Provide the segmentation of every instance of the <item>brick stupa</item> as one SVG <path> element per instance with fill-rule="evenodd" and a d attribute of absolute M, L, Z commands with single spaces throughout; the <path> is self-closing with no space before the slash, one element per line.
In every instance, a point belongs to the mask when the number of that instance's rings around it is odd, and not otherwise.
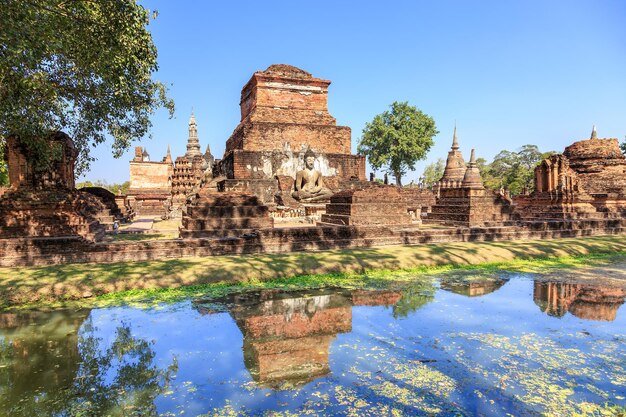
<path fill-rule="evenodd" d="M 290 194 L 297 171 L 303 168 L 304 155 L 309 148 L 316 154 L 315 168 L 323 174 L 326 185 L 334 191 L 346 188 L 345 182 L 352 180 L 365 181 L 365 156 L 351 155 L 351 129 L 345 126 L 337 126 L 335 118 L 328 112 L 328 89 L 330 81 L 313 77 L 310 73 L 289 65 L 272 65 L 265 70 L 254 73 L 242 90 L 240 103 L 241 111 L 241 121 L 227 141 L 224 156 L 219 169 L 221 174 L 228 178 L 219 186 L 220 190 L 229 191 L 233 190 L 255 192 L 263 202 L 273 203 L 275 194 L 283 195 L 285 205 L 291 201 Z"/>
<path fill-rule="evenodd" d="M 455 127 L 452 147 L 449 153 L 445 171 L 439 182 L 435 186 L 437 196 L 436 201 L 427 217 L 426 222 L 457 226 L 478 227 L 492 225 L 501 225 L 511 220 L 512 210 L 510 201 L 506 195 L 501 195 L 485 189 L 477 164 L 474 149 L 472 149 L 469 163 L 465 166 L 460 151 Z"/>

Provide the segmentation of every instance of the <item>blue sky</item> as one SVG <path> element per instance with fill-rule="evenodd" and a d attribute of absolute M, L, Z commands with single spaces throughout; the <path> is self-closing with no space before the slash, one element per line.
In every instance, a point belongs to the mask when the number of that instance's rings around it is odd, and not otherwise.
<path fill-rule="evenodd" d="M 561 150 L 571 142 L 588 138 L 593 124 L 597 125 L 599 137 L 616 137 L 622 141 L 626 135 L 626 7 L 624 0 L 478 1 L 315 1 L 240 1 L 144 0 L 144 6 L 160 14 L 149 26 L 159 53 L 159 71 L 154 77 L 170 85 L 170 96 L 176 101 L 176 117 L 170 120 L 162 109 L 155 114 L 151 140 L 141 140 L 154 161 L 163 157 L 170 143 L 173 158 L 185 153 L 189 114 L 194 108 L 202 148 L 209 144 L 215 157 L 222 157 L 226 140 L 239 122 L 239 92 L 254 72 L 277 62 L 294 65 L 332 82 L 329 92 L 329 109 L 339 124 L 352 127 L 352 147 L 354 152 L 365 124 L 395 101 L 408 101 L 435 119 L 439 132 L 429 154 L 403 181 L 417 180 L 426 164 L 447 155 L 456 121 L 461 149 L 467 158 L 473 146 L 479 156 L 490 160 L 502 149 L 514 150 L 528 143 L 538 145 L 542 151 Z M 104 179 L 110 183 L 128 181 L 132 149 L 119 160 L 112 159 L 110 148 L 103 144 L 93 152 L 98 159 L 84 178 L 91 180 Z"/>

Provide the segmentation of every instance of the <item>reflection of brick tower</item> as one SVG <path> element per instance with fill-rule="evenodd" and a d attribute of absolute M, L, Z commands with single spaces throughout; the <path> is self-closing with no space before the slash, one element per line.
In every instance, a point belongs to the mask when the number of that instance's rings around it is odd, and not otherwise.
<path fill-rule="evenodd" d="M 329 372 L 329 348 L 337 333 L 351 332 L 352 311 L 349 297 L 334 292 L 322 292 L 315 294 L 279 293 L 267 291 L 259 293 L 237 296 L 231 313 L 244 336 L 244 358 L 246 366 L 256 381 L 273 386 L 285 381 L 298 385 L 304 384 Z"/>

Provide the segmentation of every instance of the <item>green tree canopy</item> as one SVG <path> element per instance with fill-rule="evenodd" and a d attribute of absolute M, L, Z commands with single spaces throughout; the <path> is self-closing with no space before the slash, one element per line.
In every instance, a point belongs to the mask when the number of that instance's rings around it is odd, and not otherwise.
<path fill-rule="evenodd" d="M 435 183 L 439 181 L 443 175 L 445 168 L 445 162 L 441 157 L 435 162 L 427 165 L 424 169 L 422 174 L 422 178 L 423 184 L 427 187 L 431 187 Z"/>
<path fill-rule="evenodd" d="M 6 164 L 5 157 L 4 147 L 0 145 L 0 186 L 5 186 L 9 184 L 8 172 L 8 168 Z"/>
<path fill-rule="evenodd" d="M 484 185 L 488 188 L 495 189 L 502 187 L 508 190 L 513 194 L 520 194 L 525 187 L 531 192 L 534 186 L 534 169 L 539 163 L 554 152 L 540 152 L 537 146 L 528 144 L 523 146 L 516 152 L 504 150 L 498 153 L 490 164 L 487 164 L 483 161 L 479 166 Z"/>
<path fill-rule="evenodd" d="M 93 182 L 89 181 L 85 181 L 76 183 L 76 188 L 78 189 L 88 187 L 99 187 L 104 188 L 110 191 L 114 194 L 127 194 L 130 187 L 130 182 L 128 181 L 124 182 L 120 184 L 115 183 L 110 185 L 106 180 L 100 180 L 100 179 Z"/>
<path fill-rule="evenodd" d="M 164 106 L 173 115 L 173 102 L 167 98 L 165 85 L 150 78 L 157 69 L 157 52 L 147 26 L 153 14 L 133 0 L 30 0 L 26 1 L 0 0 L 0 111 L 0 146 L 4 146 L 7 136 L 16 135 L 36 168 L 43 169 L 48 167 L 54 154 L 43 139 L 52 132 L 62 130 L 72 137 L 79 152 L 77 167 L 79 173 L 87 169 L 90 161 L 90 148 L 105 141 L 108 134 L 113 138 L 112 151 L 117 158 L 130 146 L 132 141 L 146 135 L 151 127 L 150 116 L 157 108 Z"/>
<path fill-rule="evenodd" d="M 397 186 L 402 185 L 401 178 L 409 170 L 413 170 L 417 161 L 424 159 L 433 143 L 433 138 L 438 132 L 434 120 L 415 107 L 410 105 L 406 102 L 393 102 L 390 111 L 386 111 L 374 117 L 371 123 L 366 124 L 358 146 L 358 152 L 367 156 L 370 164 L 376 170 L 383 168 L 395 177 Z"/>

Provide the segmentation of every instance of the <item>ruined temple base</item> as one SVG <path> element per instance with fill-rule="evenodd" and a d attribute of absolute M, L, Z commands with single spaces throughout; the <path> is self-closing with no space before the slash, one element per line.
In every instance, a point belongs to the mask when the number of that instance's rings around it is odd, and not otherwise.
<path fill-rule="evenodd" d="M 23 188 L 17 191 L 11 191 L 3 195 L 0 199 L 0 238 L 47 238 L 48 242 L 52 238 L 78 237 L 92 241 L 100 240 L 104 235 L 106 228 L 99 220 L 112 226 L 113 220 L 109 210 L 99 198 L 86 192 L 61 188 L 52 188 L 45 190 Z"/>
<path fill-rule="evenodd" d="M 529 240 L 568 238 L 607 235 L 626 235 L 626 219 L 582 219 L 567 221 L 544 221 L 528 222 L 523 226 L 509 226 L 462 228 L 446 228 L 426 229 L 413 226 L 403 227 L 377 226 L 344 226 L 267 228 L 237 237 L 219 237 L 164 240 L 90 243 L 80 239 L 73 239 L 71 246 L 42 238 L 34 239 L 0 239 L 0 266 L 34 266 L 84 262 L 103 263 L 144 261 L 193 257 L 263 253 L 283 253 L 355 248 L 364 248 L 394 245 L 415 245 L 436 243 Z"/>
<path fill-rule="evenodd" d="M 400 188 L 390 186 L 386 187 L 373 187 L 343 191 L 333 195 L 330 202 L 326 207 L 326 213 L 321 216 L 321 225 L 327 224 L 342 225 L 383 225 L 408 226 L 412 225 L 412 219 L 408 212 L 406 197 Z"/>
<path fill-rule="evenodd" d="M 577 193 L 571 196 L 565 196 L 546 192 L 544 193 L 534 193 L 528 196 L 519 196 L 515 197 L 515 208 L 523 220 L 569 220 L 578 219 L 603 218 L 608 217 L 604 213 L 598 212 L 592 203 L 592 198 L 584 193 Z"/>
<path fill-rule="evenodd" d="M 200 195 L 191 203 L 187 207 L 186 212 L 183 216 L 180 234 L 182 238 L 236 237 L 257 233 L 258 229 L 273 228 L 273 220 L 269 215 L 269 208 L 260 202 L 258 198 L 252 194 L 236 192 L 225 193 L 219 192 L 208 192 Z"/>
<path fill-rule="evenodd" d="M 501 196 L 490 191 L 482 189 L 450 188 L 440 190 L 440 196 L 436 204 L 432 206 L 431 211 L 424 220 L 424 224 L 438 224 L 465 227 L 476 227 L 496 225 L 510 225 L 513 218 L 513 210 L 511 204 Z"/>

